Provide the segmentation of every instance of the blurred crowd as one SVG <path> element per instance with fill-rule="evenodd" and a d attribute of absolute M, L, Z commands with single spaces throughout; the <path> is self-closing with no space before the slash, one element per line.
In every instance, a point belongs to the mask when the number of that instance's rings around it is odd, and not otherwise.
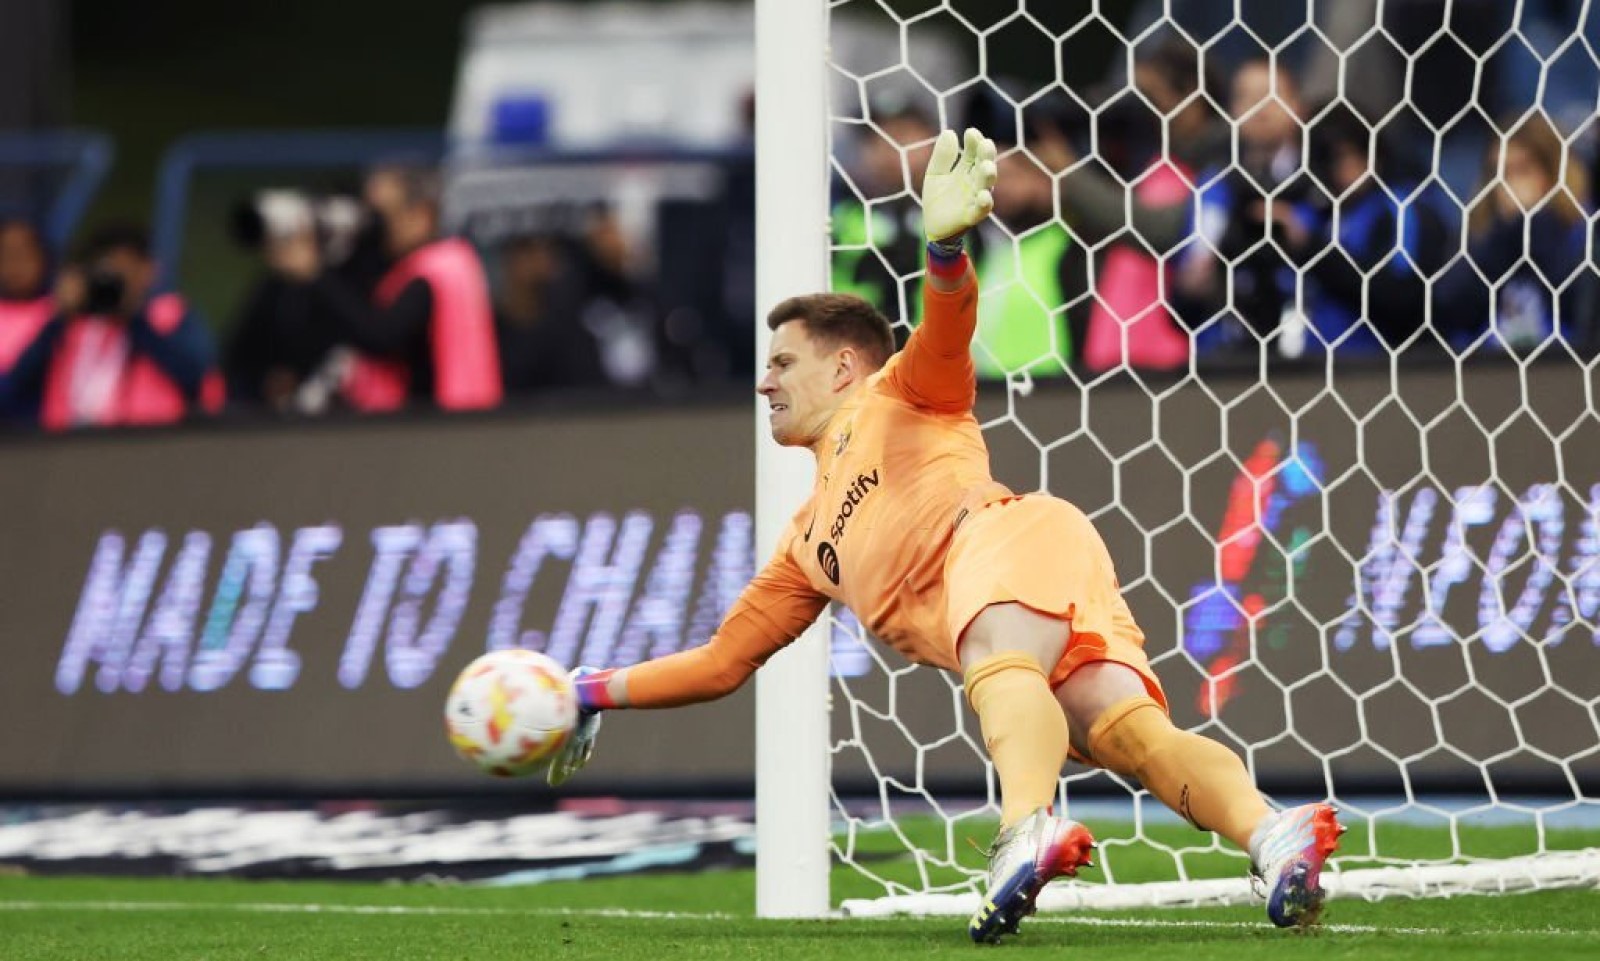
<path fill-rule="evenodd" d="M 441 231 L 442 184 L 438 171 L 382 166 L 367 175 L 359 198 L 311 198 L 283 190 L 259 194 L 247 209 L 245 236 L 255 236 L 267 272 L 246 298 L 222 359 L 232 399 L 241 406 L 263 405 L 278 411 L 313 415 L 341 405 L 360 411 L 386 411 L 429 399 L 448 411 L 496 407 L 508 396 L 602 388 L 654 396 L 673 393 L 719 369 L 695 353 L 697 329 L 684 331 L 676 288 L 655 283 L 615 211 L 603 202 L 585 203 L 530 225 L 470 240 Z"/>
<path fill-rule="evenodd" d="M 235 237 L 257 255 L 259 270 L 233 317 L 220 328 L 207 323 L 180 293 L 157 289 L 161 273 L 146 229 L 123 223 L 96 230 L 67 263 L 56 265 L 38 228 L 24 219 L 0 220 L 0 411 L 8 422 L 56 429 L 165 423 L 229 408 L 311 416 L 339 409 L 376 413 L 429 404 L 451 411 L 493 409 L 511 396 L 600 388 L 660 397 L 753 363 L 699 343 L 707 337 L 690 304 L 664 311 L 612 209 L 593 203 L 555 229 L 530 229 L 499 238 L 489 251 L 441 230 L 441 178 L 437 169 L 385 165 L 366 174 L 358 197 L 279 188 L 254 194 L 233 213 Z"/>
<path fill-rule="evenodd" d="M 1465 182 L 1452 182 L 1435 154 L 1439 141 L 1413 113 L 1364 113 L 1359 102 L 1310 99 L 1286 62 L 1254 57 L 1208 72 L 1190 41 L 1174 34 L 1140 48 L 1131 77 L 1112 78 L 1093 111 L 1073 96 L 994 86 L 973 99 L 963 120 L 993 134 L 1002 151 L 994 217 L 977 231 L 971 245 L 983 290 L 975 360 L 981 376 L 1039 377 L 1125 368 L 1168 370 L 1205 366 L 1324 363 L 1329 354 L 1350 361 L 1535 354 L 1556 350 L 1589 357 L 1600 344 L 1596 263 L 1592 255 L 1594 131 L 1561 125 L 1547 109 L 1528 109 L 1509 116 L 1479 138 Z M 867 296 L 892 316 L 915 317 L 922 259 L 916 190 L 936 121 L 908 101 L 884 100 L 856 127 L 860 138 L 834 210 L 834 286 Z"/>
<path fill-rule="evenodd" d="M 219 411 L 225 401 L 210 330 L 179 295 L 156 292 L 157 272 L 144 231 L 119 225 L 103 228 L 87 241 L 80 262 L 53 272 L 47 247 L 38 231 L 24 221 L 0 222 L 0 407 L 10 420 L 32 422 L 51 430 L 85 427 L 171 423 L 196 410 Z"/>
<path fill-rule="evenodd" d="M 945 122 L 981 127 L 1002 146 L 995 214 L 970 240 L 983 292 L 974 358 L 982 378 L 1046 377 L 1113 370 L 1310 364 L 1555 353 L 1591 357 L 1600 345 L 1600 288 L 1592 246 L 1596 157 L 1591 109 L 1536 82 L 1536 99 L 1503 98 L 1501 119 L 1486 118 L 1476 137 L 1443 137 L 1428 92 L 1420 80 L 1403 99 L 1393 78 L 1332 99 L 1312 59 L 1201 56 L 1178 32 L 1141 41 L 1131 67 L 1084 94 L 1011 88 L 1003 78 L 972 88 Z M 0 219 L 0 412 L 8 422 L 60 428 L 170 422 L 193 412 L 252 409 L 307 416 L 339 409 L 382 413 L 411 405 L 479 411 L 521 396 L 585 388 L 657 397 L 750 380 L 755 326 L 752 178 L 730 178 L 717 206 L 661 207 L 648 250 L 609 203 L 586 201 L 556 223 L 466 239 L 443 230 L 441 174 L 431 168 L 375 167 L 349 197 L 277 189 L 256 194 L 239 210 L 236 231 L 259 255 L 260 273 L 232 317 L 208 324 L 178 291 L 165 289 L 146 232 L 135 226 L 107 226 L 60 265 L 29 222 Z M 917 191 L 938 122 L 926 104 L 883 96 L 839 138 L 831 282 L 916 325 L 924 254 Z"/>

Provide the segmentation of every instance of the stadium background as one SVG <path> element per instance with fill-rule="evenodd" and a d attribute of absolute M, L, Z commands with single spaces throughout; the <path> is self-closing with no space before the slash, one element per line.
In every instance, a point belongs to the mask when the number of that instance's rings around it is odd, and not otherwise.
<path fill-rule="evenodd" d="M 505 412 L 468 425 L 420 413 L 378 426 L 347 423 L 275 427 L 240 418 L 158 436 L 57 439 L 8 438 L 5 562 L 25 603 L 5 606 L 0 629 L 6 637 L 50 639 L 19 646 L 4 681 L 7 708 L 42 720 L 39 738 L 8 740 L 0 761 L 0 788 L 24 796 L 165 796 L 404 792 L 541 791 L 486 782 L 459 764 L 438 736 L 434 709 L 454 672 L 484 646 L 488 617 L 515 540 L 538 514 L 648 511 L 657 523 L 636 586 L 641 588 L 673 512 L 687 505 L 708 521 L 695 561 L 697 596 L 710 564 L 715 527 L 726 512 L 753 509 L 753 456 L 741 386 L 707 386 L 672 414 L 640 415 L 638 403 L 593 391 L 517 402 L 527 421 Z M 378 3 L 244 5 L 219 22 L 216 7 L 180 0 L 141 6 L 86 0 L 65 6 L 21 0 L 7 8 L 36 32 L 7 31 L 14 73 L 9 112 L 36 130 L 67 127 L 105 132 L 116 154 L 74 236 L 107 222 L 150 219 L 163 157 L 176 142 L 201 131 L 427 131 L 449 115 L 471 3 L 454 0 L 402 12 Z M 156 595 L 186 534 L 210 535 L 195 640 L 212 603 L 230 537 L 261 522 L 277 525 L 286 555 L 297 527 L 332 523 L 344 534 L 336 558 L 315 568 L 321 597 L 292 627 L 294 639 L 315 637 L 294 690 L 268 693 L 250 688 L 248 663 L 218 691 L 169 693 L 153 678 L 141 692 L 98 690 L 92 662 L 76 694 L 58 692 L 53 680 L 102 535 L 121 533 L 130 559 L 146 529 L 167 536 Z M 380 646 L 371 679 L 357 691 L 338 684 L 331 672 L 367 573 L 371 529 L 387 524 L 431 523 L 459 516 L 476 521 L 481 539 L 470 601 L 427 683 L 401 692 L 385 677 Z M 609 747 L 579 792 L 744 792 L 750 790 L 754 739 L 749 691 L 727 702 L 659 717 Z M 207 172 L 194 179 L 183 224 L 181 286 L 223 337 L 260 264 L 228 235 L 231 206 L 261 185 L 346 186 L 351 170 L 265 167 L 261 170 Z M 640 475 L 627 465 L 677 459 L 645 455 L 665 418 L 680 449 L 705 453 L 680 462 L 716 466 L 696 476 Z M 1051 52 L 1002 32 L 994 38 L 1013 75 L 1035 83 L 1057 72 Z M 559 609 L 565 575 L 546 573 L 528 599 L 527 624 L 548 623 Z M 579 445 L 584 471 L 569 473 L 573 432 L 596 419 L 618 429 L 616 446 Z M 1085 50 L 1066 67 L 1068 80 L 1085 83 L 1103 74 L 1110 50 Z M 967 759 L 950 756 L 939 776 L 971 788 L 982 781 Z M 415 456 L 441 440 L 464 445 L 460 459 Z M 329 724 L 367 731 L 349 742 L 317 736 Z M 181 456 L 188 480 L 175 487 L 166 472 Z M 453 464 L 449 476 L 425 477 L 432 464 Z M 1132 2 L 1107 4 L 1107 16 L 1124 16 Z M 255 738 L 248 750 L 230 749 L 232 736 Z M 1025 452 L 1013 473 L 1026 487 Z M 922 723 L 948 724 L 947 708 Z M 717 750 L 698 748 L 716 731 Z M 258 467 L 239 472 L 240 454 Z"/>
<path fill-rule="evenodd" d="M 651 816 L 680 824 L 748 814 L 754 735 L 751 691 L 703 708 L 612 720 L 594 767 L 559 797 L 537 782 L 501 783 L 478 777 L 452 756 L 439 731 L 438 707 L 453 672 L 492 643 L 557 644 L 575 660 L 622 659 L 699 642 L 750 566 L 748 515 L 755 505 L 746 353 L 716 381 L 652 392 L 593 390 L 518 399 L 489 414 L 285 419 L 244 411 L 171 428 L 52 437 L 10 430 L 0 440 L 1 635 L 7 642 L 0 703 L 17 736 L 0 739 L 0 787 L 13 828 L 0 860 L 33 871 L 122 869 L 93 850 L 97 827 L 137 851 L 141 837 L 186 839 L 191 804 L 318 812 L 272 830 L 314 832 L 353 808 L 327 799 L 438 801 L 438 809 L 622 813 L 661 797 L 733 799 L 736 806 L 657 806 Z M 1219 719 L 1256 749 L 1251 762 L 1274 793 L 1317 795 L 1329 781 L 1379 806 L 1417 789 L 1451 840 L 1418 856 L 1454 856 L 1458 812 L 1482 792 L 1591 798 L 1596 794 L 1594 593 L 1561 592 L 1531 555 L 1574 579 L 1595 569 L 1594 487 L 1562 487 L 1555 518 L 1538 512 L 1555 478 L 1600 478 L 1590 365 L 1494 356 L 1463 367 L 1434 361 L 1341 369 L 1335 394 L 1314 364 L 1274 367 L 1267 392 L 1247 365 L 1207 373 L 1208 393 L 1148 400 L 1163 377 L 1100 377 L 1090 394 L 1042 379 L 1027 393 L 986 385 L 980 403 L 1000 478 L 1024 490 L 1048 481 L 1097 514 L 1150 636 L 1181 723 Z M 152 218 L 154 189 L 172 145 L 204 130 L 280 134 L 308 129 L 426 144 L 450 113 L 470 4 L 449 2 L 401 12 L 375 3 L 214 6 L 178 0 L 144 5 L 12 1 L 1 12 L 35 16 L 36 34 L 0 29 L 0 63 L 29 74 L 0 86 L 4 134 L 69 126 L 105 133 L 116 155 L 73 240 L 105 222 Z M 287 165 L 196 176 L 182 222 L 180 279 L 222 337 L 260 265 L 227 234 L 237 198 L 270 182 L 348 190 L 359 162 L 333 174 Z M 923 752 L 965 712 L 939 680 L 896 677 L 897 714 L 870 770 L 854 755 L 836 759 L 836 786 L 844 795 L 881 791 L 880 775 L 916 771 L 916 787 L 982 804 L 988 784 L 968 742 Z M 1485 563 L 1449 581 L 1448 603 L 1427 613 L 1419 589 L 1385 600 L 1382 564 L 1352 585 L 1351 556 L 1380 546 L 1399 518 L 1419 566 L 1438 565 L 1452 549 L 1452 524 L 1465 518 L 1467 551 Z M 1100 85 L 1119 51 L 1086 32 L 1061 61 L 1026 32 L 1000 31 L 987 39 L 988 56 L 1022 84 Z M 847 626 L 834 635 L 834 668 L 864 705 L 890 696 Z M 685 831 L 719 865 L 749 865 L 743 822 Z M 1539 653 L 1500 640 L 1484 597 L 1523 598 L 1515 629 L 1550 639 Z M 735 192 L 745 156 L 736 151 L 687 159 L 685 184 L 710 170 Z M 1261 544 L 1218 554 L 1239 515 L 1258 505 L 1270 516 Z M 1256 664 L 1216 686 L 1249 639 L 1238 609 L 1263 604 Z M 440 865 L 424 860 L 359 869 L 349 876 L 430 875 Z M 261 874 L 338 873 L 337 858 L 310 856 Z M 195 860 L 144 858 L 135 872 L 205 873 Z M 1072 785 L 1077 798 L 1126 796 L 1123 787 L 1092 779 Z M 517 866 L 486 860 L 443 873 L 515 876 Z M 556 876 L 569 849 L 520 848 Z M 1333 476 L 1346 479 L 1324 513 L 1307 492 Z M 1076 6 L 1119 23 L 1143 3 Z M 1283 698 L 1283 679 L 1317 675 L 1323 657 L 1332 668 Z M 1446 635 L 1484 639 L 1464 654 L 1436 641 Z M 1493 496 L 1448 503 L 1489 476 Z M 1150 528 L 1177 510 L 1187 519 L 1150 540 Z M 1278 4 L 1245 4 L 1242 16 L 1274 17 Z M 59 841 L 88 858 L 51 860 Z M 1253 505 L 1265 477 L 1276 493 Z M 1186 852 L 1192 837 L 1160 838 Z"/>
<path fill-rule="evenodd" d="M 33 733 L 0 744 L 0 789 L 35 796 L 177 796 L 186 794 L 548 794 L 540 783 L 495 784 L 459 763 L 438 735 L 437 707 L 459 668 L 491 645 L 523 644 L 572 662 L 624 664 L 702 642 L 752 568 L 752 441 L 743 402 L 658 409 L 420 417 L 406 423 L 226 427 L 12 442 L 0 497 L 10 547 L 0 561 L 0 578 L 15 593 L 0 618 L 4 636 L 35 639 L 12 647 L 0 697 Z M 1164 428 L 1185 441 L 1201 530 L 1165 537 L 1148 557 L 1132 524 L 1105 528 L 1124 580 L 1152 578 L 1192 601 L 1211 591 L 1216 552 L 1242 471 L 1230 462 L 1203 466 L 1220 444 L 1261 474 L 1287 460 L 1322 479 L 1350 469 L 1363 439 L 1373 482 L 1345 492 L 1330 506 L 1332 530 L 1345 543 L 1363 543 L 1380 517 L 1380 487 L 1413 472 L 1420 447 L 1409 421 L 1381 421 L 1363 432 L 1333 404 L 1301 420 L 1302 447 L 1290 448 L 1288 418 L 1275 402 L 1240 406 L 1227 442 L 1216 435 L 1215 410 L 1188 400 L 1169 411 Z M 742 794 L 751 789 L 754 731 L 749 690 L 726 702 L 646 718 L 622 715 L 579 792 Z M 1523 740 L 1474 693 L 1444 707 L 1454 745 L 1476 758 L 1502 754 L 1495 780 L 1520 791 L 1561 788 L 1563 770 L 1518 747 L 1528 742 L 1563 755 L 1583 751 L 1582 717 L 1557 698 L 1539 697 L 1521 715 Z M 1323 649 L 1303 639 L 1349 609 L 1350 585 L 1314 575 L 1337 565 L 1336 541 L 1303 555 L 1298 608 L 1263 617 L 1262 669 L 1293 678 L 1315 672 Z M 1324 683 L 1305 688 L 1292 705 L 1319 718 L 1312 744 L 1257 752 L 1257 773 L 1272 790 L 1316 790 L 1326 751 L 1363 741 L 1343 691 Z M 1150 459 L 1138 488 L 1115 491 L 1109 462 L 1071 449 L 1054 456 L 1085 509 L 1100 510 L 1117 498 L 1133 517 L 1161 516 L 1185 495 L 1181 472 Z M 1398 791 L 1394 766 L 1377 748 L 1408 755 L 1428 748 L 1426 707 L 1403 691 L 1376 703 L 1393 725 L 1368 732 L 1369 748 L 1334 762 L 1340 785 Z M 1201 665 L 1237 652 L 1239 625 L 1226 603 L 1192 607 L 1185 625 L 1146 616 L 1152 651 L 1172 650 L 1180 636 Z M 1238 676 L 1217 713 L 1249 740 L 1268 739 L 1287 723 L 1273 681 L 1258 669 Z M 1137 388 L 1110 383 L 1099 386 L 1089 416 L 1116 456 L 1139 450 L 1152 432 Z M 1389 639 L 1353 618 L 1329 654 L 1343 683 L 1368 690 L 1390 677 Z M 1479 478 L 1491 451 L 1464 421 L 1433 437 L 1434 468 L 1447 486 Z M 1514 699 L 1544 683 L 1539 662 L 1509 644 L 1475 654 L 1484 689 Z M 928 744 L 956 725 L 948 697 L 933 684 L 900 692 L 899 721 Z M 922 758 L 930 782 L 958 793 L 982 793 L 982 773 L 961 744 Z M 1530 442 L 1497 445 L 1504 480 L 1519 493 L 1546 481 L 1555 468 Z M 1207 674 L 1179 662 L 1164 677 L 1178 717 L 1197 724 L 1206 717 Z M 992 436 L 997 476 L 1025 489 L 1038 467 L 1038 450 L 1020 434 Z M 1269 532 L 1288 541 L 1318 527 L 1321 511 L 1287 478 Z M 1228 590 L 1281 602 L 1287 575 L 1266 553 L 1243 561 Z M 1429 691 L 1449 692 L 1467 681 L 1452 650 L 1405 645 Z M 1583 691 L 1594 647 L 1578 627 L 1549 656 L 1569 688 Z M 1489 367 L 1470 377 L 1468 396 L 1490 413 L 1517 389 L 1514 369 Z M 1485 575 L 1464 578 L 1441 613 L 1452 630 L 1473 632 Z M 1416 784 L 1439 791 L 1475 786 L 1449 756 L 1431 756 L 1411 769 Z M 1421 409 L 1456 396 L 1454 375 L 1421 368 L 1409 373 L 1407 393 Z M 1546 374 L 1531 396 L 1546 411 L 1583 404 L 1583 379 Z M 1556 635 L 1564 624 L 1558 592 L 1514 571 L 1510 583 L 1539 594 L 1533 624 Z M 1577 528 L 1558 533 L 1552 552 L 1573 568 L 1593 557 L 1593 541 Z M 857 640 L 840 630 L 833 641 L 836 674 L 868 675 Z M 1346 404 L 1370 410 L 1389 390 L 1386 377 L 1347 381 Z M 1471 530 L 1472 549 L 1488 554 L 1511 507 L 1500 503 Z M 1301 406 L 1320 389 L 1318 378 L 1277 378 L 1281 401 Z M 1440 511 L 1415 545 L 1419 556 L 1440 556 L 1450 519 Z M 1566 469 L 1600 471 L 1588 433 L 1574 437 Z M 1027 409 L 1056 422 L 1066 391 L 1042 386 Z M 867 772 L 845 760 L 834 772 L 841 790 L 873 791 Z M 875 758 L 888 771 L 913 770 L 917 757 L 889 752 Z M 1398 625 L 1420 616 L 1420 594 L 1390 613 Z M 1149 588 L 1132 596 L 1135 610 L 1161 610 Z M 1213 382 L 1224 402 L 1251 382 Z M 1005 398 L 988 393 L 979 414 L 997 415 Z M 1600 773 L 1593 758 L 1574 765 L 1582 779 Z M 424 569 L 423 589 L 402 586 Z"/>

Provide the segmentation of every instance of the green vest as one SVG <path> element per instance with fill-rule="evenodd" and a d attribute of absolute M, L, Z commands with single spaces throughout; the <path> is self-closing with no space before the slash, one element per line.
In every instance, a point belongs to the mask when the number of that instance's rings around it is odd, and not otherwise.
<path fill-rule="evenodd" d="M 869 236 L 865 206 L 855 201 L 845 201 L 835 206 L 830 214 L 834 248 L 831 252 L 832 291 L 840 293 L 851 293 L 871 299 L 870 293 L 864 290 L 865 285 L 858 285 L 855 280 L 858 267 L 863 257 L 871 252 L 867 247 Z"/>
<path fill-rule="evenodd" d="M 881 214 L 874 213 L 870 224 L 866 206 L 855 200 L 847 200 L 836 205 L 832 212 L 832 229 L 835 248 L 832 252 L 832 288 L 833 292 L 854 294 L 867 300 L 880 310 L 888 306 L 878 302 L 880 292 L 873 284 L 862 281 L 860 275 L 863 259 L 873 256 L 871 244 L 874 236 L 892 228 Z"/>
<path fill-rule="evenodd" d="M 906 241 L 903 229 L 890 209 L 882 205 L 872 206 L 870 220 L 867 206 L 855 199 L 841 201 L 831 210 L 831 228 L 834 248 L 831 252 L 831 291 L 860 296 L 878 309 L 893 316 L 899 309 L 896 294 L 885 290 L 886 284 L 893 288 L 892 272 L 878 258 L 885 254 L 892 264 L 898 254 L 892 247 Z M 920 296 L 912 296 L 908 300 L 913 320 L 921 316 L 922 308 Z M 925 253 L 918 237 L 917 268 L 925 263 Z"/>
<path fill-rule="evenodd" d="M 977 266 L 981 292 L 973 357 L 978 376 L 989 379 L 1004 379 L 1008 373 L 1026 372 L 1034 376 L 1062 376 L 1074 355 L 1067 318 L 1066 299 L 1058 271 L 1072 241 L 1060 223 L 1052 223 L 1016 242 L 1006 241 L 988 246 Z"/>

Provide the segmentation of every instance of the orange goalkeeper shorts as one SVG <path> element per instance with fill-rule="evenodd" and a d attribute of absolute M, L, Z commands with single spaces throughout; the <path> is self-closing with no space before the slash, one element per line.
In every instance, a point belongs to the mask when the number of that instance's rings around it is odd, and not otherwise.
<path fill-rule="evenodd" d="M 945 564 L 946 609 L 950 634 L 958 642 L 970 622 L 988 605 L 1015 602 L 1069 623 L 1069 643 L 1049 678 L 1051 689 L 1058 688 L 1075 669 L 1092 662 L 1109 661 L 1129 666 L 1140 675 L 1150 696 L 1167 709 L 1166 697 L 1144 651 L 1144 637 L 1121 594 L 1113 563 L 1103 540 L 1083 511 L 1063 500 L 1039 493 L 993 501 L 973 511 L 956 530 Z"/>

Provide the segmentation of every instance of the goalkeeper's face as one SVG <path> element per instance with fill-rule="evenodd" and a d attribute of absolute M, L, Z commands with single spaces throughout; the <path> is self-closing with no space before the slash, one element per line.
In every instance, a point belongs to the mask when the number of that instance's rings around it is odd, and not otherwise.
<path fill-rule="evenodd" d="M 858 380 L 859 353 L 849 347 L 830 346 L 811 336 L 801 320 L 793 320 L 781 324 L 773 334 L 768 354 L 767 369 L 757 388 L 769 405 L 769 424 L 774 440 L 785 446 L 810 446 L 823 435 L 830 419 Z"/>

